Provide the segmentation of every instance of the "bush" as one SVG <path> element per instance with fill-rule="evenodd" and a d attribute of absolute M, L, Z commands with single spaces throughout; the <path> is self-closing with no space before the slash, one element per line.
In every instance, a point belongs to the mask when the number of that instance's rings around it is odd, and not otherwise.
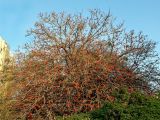
<path fill-rule="evenodd" d="M 128 101 L 124 101 L 122 102 L 116 101 L 112 103 L 110 102 L 106 102 L 102 108 L 98 110 L 91 112 L 91 118 L 94 120 L 137 120 L 158 120 L 160 117 L 160 102 L 158 98 L 151 96 L 147 96 L 143 94 L 138 92 L 134 92 L 127 97 L 129 97 Z"/>
<path fill-rule="evenodd" d="M 56 120 L 90 120 L 90 114 L 88 113 L 79 113 L 81 114 L 76 114 L 69 116 L 64 117 L 63 115 L 63 117 L 59 116 L 59 118 L 57 115 Z"/>

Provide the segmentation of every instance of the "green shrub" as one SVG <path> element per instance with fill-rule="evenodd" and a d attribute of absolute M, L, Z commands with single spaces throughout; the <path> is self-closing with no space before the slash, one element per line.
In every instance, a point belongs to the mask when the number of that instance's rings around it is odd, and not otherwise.
<path fill-rule="evenodd" d="M 115 99 L 116 102 L 121 102 L 122 103 L 126 101 L 128 101 L 129 97 L 129 93 L 128 93 L 126 88 L 124 87 L 125 88 L 115 89 L 112 94 Z"/>
<path fill-rule="evenodd" d="M 110 120 L 114 119 L 119 118 L 121 110 L 122 110 L 122 108 L 121 104 L 116 104 L 114 105 L 108 102 L 100 109 L 92 112 L 91 113 L 91 119 L 96 120 Z"/>
<path fill-rule="evenodd" d="M 144 94 L 137 92 L 131 93 L 133 94 L 128 94 L 128 99 L 125 100 L 127 101 L 122 101 L 120 102 L 119 96 L 123 95 L 122 94 L 118 95 L 119 93 L 119 91 L 118 90 L 117 96 L 118 96 L 117 101 L 116 99 L 113 103 L 109 102 L 106 102 L 102 108 L 91 112 L 91 119 L 96 120 L 137 120 L 158 120 L 160 117 L 160 102 L 158 98 L 144 95 Z M 124 92 L 122 93 L 126 95 L 126 93 Z"/>
<path fill-rule="evenodd" d="M 147 96 L 144 95 L 139 92 L 135 92 L 131 94 L 129 99 L 128 104 L 139 105 L 141 105 L 146 104 L 147 100 Z"/>
<path fill-rule="evenodd" d="M 79 114 L 75 114 L 70 116 L 62 117 L 60 116 L 56 117 L 56 120 L 90 120 L 90 114 L 86 113 L 83 113 Z"/>

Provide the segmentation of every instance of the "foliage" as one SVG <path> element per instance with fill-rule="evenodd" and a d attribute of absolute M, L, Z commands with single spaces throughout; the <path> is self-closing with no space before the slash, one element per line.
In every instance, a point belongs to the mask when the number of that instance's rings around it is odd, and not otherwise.
<path fill-rule="evenodd" d="M 105 103 L 103 107 L 101 109 L 91 112 L 91 118 L 95 120 L 136 120 L 134 119 L 143 120 L 158 120 L 160 117 L 159 112 L 160 114 L 160 102 L 158 98 L 156 97 L 151 96 L 147 96 L 143 94 L 138 92 L 135 92 L 128 95 L 129 99 L 125 101 L 122 102 L 116 101 L 112 103 L 110 102 Z"/>
<path fill-rule="evenodd" d="M 0 72 L 0 120 L 11 120 L 15 118 L 16 117 L 16 113 L 11 107 L 12 104 L 14 104 L 14 100 L 11 98 L 10 97 L 11 91 L 16 88 L 13 86 L 14 80 L 13 82 L 14 78 L 14 65 L 8 58 L 7 62 L 6 60 L 3 66 L 3 68 Z"/>
<path fill-rule="evenodd" d="M 76 114 L 69 116 L 63 117 L 65 116 L 61 117 L 62 116 L 56 117 L 56 120 L 90 120 L 90 114 L 88 113 L 78 113 L 80 114 Z"/>
<path fill-rule="evenodd" d="M 17 116 L 16 110 L 15 112 L 10 106 L 15 103 L 13 102 L 15 101 L 4 99 L 4 97 L 1 97 L 0 100 L 0 120 L 12 120 L 16 118 Z"/>

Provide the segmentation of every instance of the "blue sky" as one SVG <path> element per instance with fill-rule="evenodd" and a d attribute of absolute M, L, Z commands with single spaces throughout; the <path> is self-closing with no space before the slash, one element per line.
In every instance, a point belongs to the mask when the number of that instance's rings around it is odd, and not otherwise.
<path fill-rule="evenodd" d="M 86 11 L 89 9 L 97 8 L 107 12 L 109 10 L 110 10 L 112 15 L 117 18 L 118 21 L 124 21 L 125 23 L 125 27 L 128 30 L 134 29 L 136 31 L 144 31 L 142 32 L 150 37 L 148 38 L 150 38 L 159 43 L 157 47 L 158 52 L 160 53 L 160 0 L 0 0 L 0 34 L 8 43 L 12 51 L 16 50 L 19 46 L 21 46 L 29 40 L 25 37 L 26 31 L 31 28 L 38 19 L 37 17 L 39 12 L 49 12 L 54 11 L 58 12 L 63 11 L 74 13 L 77 12 Z"/>

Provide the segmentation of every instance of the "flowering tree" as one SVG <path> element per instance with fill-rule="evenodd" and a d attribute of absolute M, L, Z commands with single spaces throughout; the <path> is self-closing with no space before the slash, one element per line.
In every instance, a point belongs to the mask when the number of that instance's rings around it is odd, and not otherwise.
<path fill-rule="evenodd" d="M 155 43 L 151 41 L 144 35 L 141 32 L 137 34 L 133 31 L 127 32 L 123 29 L 123 24 L 116 25 L 112 16 L 101 11 L 97 10 L 90 10 L 88 16 L 83 15 L 82 13 L 74 15 L 62 13 L 40 14 L 40 21 L 35 23 L 35 27 L 28 32 L 28 35 L 32 37 L 34 41 L 30 44 L 25 44 L 25 53 L 20 53 L 17 55 L 15 79 L 17 87 L 15 98 L 17 101 L 15 105 L 18 111 L 23 111 L 23 115 L 28 118 L 39 117 L 53 119 L 55 115 L 62 115 L 90 111 L 100 107 L 105 100 L 114 101 L 114 97 L 111 94 L 113 90 L 122 86 L 128 86 L 130 91 L 137 89 L 145 91 L 150 91 L 150 81 L 158 82 L 158 72 L 157 68 L 158 58 L 154 51 Z"/>

